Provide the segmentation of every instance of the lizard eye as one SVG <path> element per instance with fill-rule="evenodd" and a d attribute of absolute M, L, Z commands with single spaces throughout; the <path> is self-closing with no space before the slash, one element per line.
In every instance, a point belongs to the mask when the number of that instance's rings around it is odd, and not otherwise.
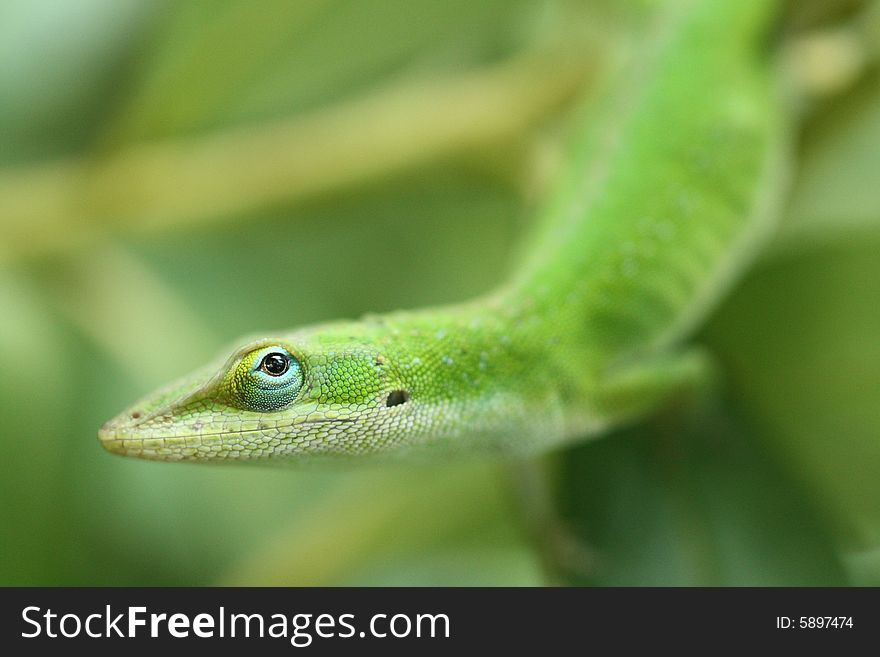
<path fill-rule="evenodd" d="M 288 355 L 277 352 L 273 352 L 263 357 L 260 367 L 262 371 L 274 377 L 279 377 L 286 373 L 290 367 L 290 359 Z"/>
<path fill-rule="evenodd" d="M 256 350 L 245 356 L 227 375 L 223 387 L 229 401 L 236 407 L 257 412 L 269 412 L 281 409 L 294 401 L 303 385 L 304 373 L 300 362 L 282 346 L 271 346 Z"/>

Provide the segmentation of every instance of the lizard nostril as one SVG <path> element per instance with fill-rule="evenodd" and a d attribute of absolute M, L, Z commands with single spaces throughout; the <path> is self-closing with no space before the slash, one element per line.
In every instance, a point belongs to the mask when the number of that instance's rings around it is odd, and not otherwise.
<path fill-rule="evenodd" d="M 131 413 L 130 417 L 133 419 L 138 419 L 141 417 L 142 413 L 139 411 L 135 411 Z"/>
<path fill-rule="evenodd" d="M 396 390 L 391 392 L 388 396 L 386 400 L 386 406 L 390 407 L 402 404 L 409 400 L 410 397 L 408 392 L 403 390 Z"/>

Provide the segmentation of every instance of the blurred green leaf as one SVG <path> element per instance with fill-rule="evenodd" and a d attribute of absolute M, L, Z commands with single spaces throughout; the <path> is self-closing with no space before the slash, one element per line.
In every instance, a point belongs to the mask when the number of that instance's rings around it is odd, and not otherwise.
<path fill-rule="evenodd" d="M 52 0 L 5 0 L 0 7 L 0 142 L 0 165 L 14 164 L 67 153 L 87 145 L 99 129 L 99 121 L 108 114 L 108 96 L 112 97 L 132 50 L 150 24 L 151 11 L 158 4 L 140 0 L 78 0 L 74 2 L 59 2 Z"/>
<path fill-rule="evenodd" d="M 576 538 L 595 554 L 590 572 L 567 572 L 572 583 L 625 586 L 838 585 L 846 582 L 831 545 L 810 504 L 787 475 L 764 454 L 749 428 L 734 416 L 716 411 L 689 423 L 668 418 L 614 434 L 565 453 L 559 502 Z"/>
<path fill-rule="evenodd" d="M 796 473 L 838 531 L 837 542 L 848 553 L 859 554 L 876 550 L 880 542 L 880 400 L 880 304 L 880 239 L 826 246 L 777 261 L 754 272 L 713 322 L 709 331 L 710 341 L 724 361 L 741 402 L 771 450 L 786 468 Z M 871 572 L 858 573 L 865 583 L 880 583 L 880 561 Z"/>
<path fill-rule="evenodd" d="M 60 539 L 66 524 L 68 508 L 59 483 L 66 464 L 65 415 L 72 407 L 70 391 L 76 375 L 70 356 L 71 343 L 56 325 L 52 313 L 43 305 L 39 290 L 24 277 L 0 270 L 0 359 L 4 364 L 5 376 L 0 378 L 0 442 L 3 452 L 0 469 L 0 543 L 3 552 L 0 561 L 0 582 L 5 585 L 30 583 L 31 573 L 42 572 L 47 582 L 64 578 L 64 564 L 57 559 L 55 540 Z M 32 358 L 44 358 L 46 367 L 33 367 Z"/>
<path fill-rule="evenodd" d="M 222 3 L 173 3 L 166 6 L 167 12 L 149 52 L 144 55 L 138 80 L 131 90 L 131 99 L 114 130 L 115 138 L 130 141 L 150 140 L 215 127 L 225 123 L 271 118 L 300 111 L 365 90 L 383 77 L 412 74 L 429 65 L 460 68 L 510 50 L 519 40 L 523 22 L 537 3 L 527 0 L 494 0 L 476 3 L 463 0 L 392 0 L 379 3 L 356 0 L 308 0 L 301 2 L 277 0 L 261 4 L 258 12 L 247 0 L 226 0 Z"/>

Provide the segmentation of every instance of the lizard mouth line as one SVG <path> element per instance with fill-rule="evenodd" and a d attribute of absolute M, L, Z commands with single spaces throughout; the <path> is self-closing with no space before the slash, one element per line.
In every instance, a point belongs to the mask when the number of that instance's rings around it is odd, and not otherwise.
<path fill-rule="evenodd" d="M 113 430 L 112 433 L 103 430 L 98 433 L 102 441 L 139 442 L 152 439 L 167 440 L 222 436 L 234 434 L 238 435 L 263 433 L 267 431 L 285 429 L 306 424 L 310 425 L 334 423 L 351 423 L 356 421 L 355 419 L 345 418 L 333 418 L 335 419 L 307 420 L 298 423 L 275 427 L 269 427 L 262 429 L 249 429 L 237 431 L 232 430 L 203 433 L 180 434 L 164 437 L 160 436 L 139 438 L 141 437 L 127 437 L 118 435 L 118 430 Z"/>

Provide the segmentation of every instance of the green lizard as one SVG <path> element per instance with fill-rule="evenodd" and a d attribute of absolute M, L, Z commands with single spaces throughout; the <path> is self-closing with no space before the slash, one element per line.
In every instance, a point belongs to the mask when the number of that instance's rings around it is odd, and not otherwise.
<path fill-rule="evenodd" d="M 678 0 L 661 4 L 651 40 L 631 72 L 616 77 L 598 118 L 592 115 L 571 143 L 564 172 L 526 243 L 523 263 L 505 285 L 485 296 L 460 305 L 394 313 L 308 327 L 246 341 L 221 364 L 215 364 L 140 401 L 100 428 L 99 439 L 110 452 L 149 459 L 218 462 L 372 455 L 487 453 L 526 455 L 590 437 L 654 409 L 702 373 L 703 357 L 679 346 L 751 258 L 773 224 L 787 172 L 786 115 L 771 66 L 759 49 L 775 3 L 759 0 Z"/>

